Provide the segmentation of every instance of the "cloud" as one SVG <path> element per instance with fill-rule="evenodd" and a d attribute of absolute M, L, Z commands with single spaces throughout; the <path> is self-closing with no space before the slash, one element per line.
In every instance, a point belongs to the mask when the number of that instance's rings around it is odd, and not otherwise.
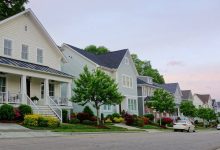
<path fill-rule="evenodd" d="M 167 66 L 184 66 L 184 63 L 181 61 L 176 61 L 174 60 L 169 62 L 168 61 Z"/>

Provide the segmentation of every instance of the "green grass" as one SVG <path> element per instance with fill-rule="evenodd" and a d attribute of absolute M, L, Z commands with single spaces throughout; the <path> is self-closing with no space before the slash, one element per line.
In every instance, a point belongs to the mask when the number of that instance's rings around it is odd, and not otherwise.
<path fill-rule="evenodd" d="M 142 128 L 145 129 L 164 129 L 158 126 L 150 125 L 146 125 Z"/>
<path fill-rule="evenodd" d="M 41 127 L 31 127 L 25 126 L 28 128 L 35 130 L 49 130 L 55 132 L 116 132 L 120 131 L 124 132 L 129 131 L 136 131 L 138 130 L 128 130 L 124 128 L 114 126 L 110 124 L 104 125 L 109 129 L 97 128 L 96 126 L 80 124 L 66 124 L 62 123 L 60 127 L 55 128 Z M 140 130 L 137 131 L 141 131 L 142 130 Z"/>

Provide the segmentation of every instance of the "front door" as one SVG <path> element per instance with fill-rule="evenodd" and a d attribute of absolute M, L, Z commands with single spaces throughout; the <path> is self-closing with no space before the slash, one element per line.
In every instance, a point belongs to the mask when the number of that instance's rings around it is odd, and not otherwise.
<path fill-rule="evenodd" d="M 27 93 L 28 97 L 30 97 L 30 79 L 26 79 L 26 83 Z"/>

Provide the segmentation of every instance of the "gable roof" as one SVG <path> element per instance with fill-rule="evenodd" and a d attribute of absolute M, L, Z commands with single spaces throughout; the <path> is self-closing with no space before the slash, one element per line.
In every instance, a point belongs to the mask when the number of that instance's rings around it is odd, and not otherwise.
<path fill-rule="evenodd" d="M 33 12 L 29 7 L 27 10 L 26 8 L 26 10 L 19 13 L 15 15 L 0 21 L 0 25 L 1 25 L 7 22 L 16 18 L 25 14 L 27 14 L 31 16 L 31 17 L 40 28 L 43 32 L 43 33 L 47 38 L 50 42 L 51 44 L 58 53 L 62 56 L 63 60 L 65 60 L 66 63 L 67 61 L 63 54 L 59 49 L 59 48 L 56 44 L 52 38 L 41 23 Z"/>
<path fill-rule="evenodd" d="M 144 81 L 144 76 L 140 76 L 142 77 L 137 77 L 137 84 L 140 85 L 144 85 L 156 88 L 160 88 L 159 87 L 156 83 L 149 84 L 151 83 L 148 83 L 145 79 Z M 147 75 L 146 78 L 148 77 Z M 150 78 L 151 78 L 151 77 L 150 76 Z"/>
<path fill-rule="evenodd" d="M 50 67 L 37 64 L 27 62 L 23 61 L 10 58 L 0 56 L 0 64 L 3 65 L 19 68 L 31 70 L 47 73 L 60 76 L 72 78 L 73 76 L 60 71 L 55 69 L 51 68 Z"/>
<path fill-rule="evenodd" d="M 195 94 L 204 104 L 208 103 L 210 96 L 209 94 Z"/>
<path fill-rule="evenodd" d="M 179 85 L 178 83 L 167 83 L 165 84 L 161 84 L 160 86 L 164 89 L 173 94 L 175 94 L 176 91 Z"/>
<path fill-rule="evenodd" d="M 68 44 L 64 44 L 66 45 L 80 54 L 93 62 L 98 65 L 109 68 L 113 69 L 117 69 L 119 66 L 126 53 L 129 50 L 127 49 L 119 50 L 117 51 L 109 52 L 105 54 L 98 55 L 88 52 L 84 50 Z"/>
<path fill-rule="evenodd" d="M 181 91 L 182 93 L 182 99 L 187 100 L 191 99 L 192 94 L 191 90 L 183 90 Z"/>

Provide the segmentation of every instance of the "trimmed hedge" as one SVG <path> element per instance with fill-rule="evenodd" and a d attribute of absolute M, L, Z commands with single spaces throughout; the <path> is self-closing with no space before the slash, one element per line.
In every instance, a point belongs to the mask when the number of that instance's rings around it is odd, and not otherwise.
<path fill-rule="evenodd" d="M 24 116 L 27 115 L 32 114 L 33 113 L 32 109 L 29 105 L 21 104 L 18 108 L 19 111 L 22 119 L 24 119 Z"/>
<path fill-rule="evenodd" d="M 3 104 L 0 108 L 0 120 L 9 120 L 10 121 L 14 119 L 15 115 L 14 109 L 13 106 L 12 106 L 8 104 Z"/>

